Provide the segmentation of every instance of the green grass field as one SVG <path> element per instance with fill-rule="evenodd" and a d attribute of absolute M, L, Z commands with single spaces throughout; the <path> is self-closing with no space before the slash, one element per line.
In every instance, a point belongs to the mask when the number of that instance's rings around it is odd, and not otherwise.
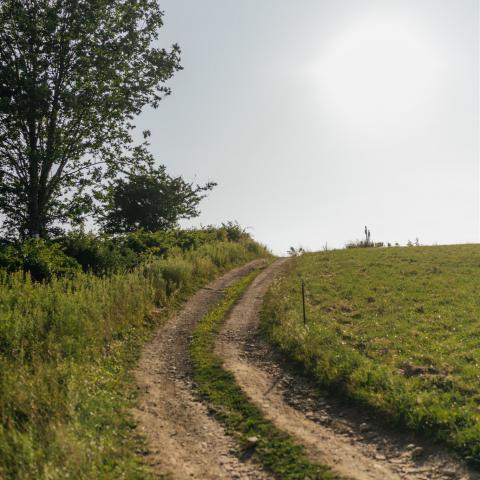
<path fill-rule="evenodd" d="M 289 275 L 274 285 L 267 297 L 262 314 L 263 327 L 273 342 L 292 359 L 300 363 L 319 383 L 384 413 L 392 421 L 412 429 L 423 431 L 447 443 L 476 465 L 480 463 L 480 245 L 462 245 L 458 246 L 358 249 L 306 254 L 295 259 Z M 303 325 L 300 289 L 300 276 L 306 283 L 307 325 Z"/>

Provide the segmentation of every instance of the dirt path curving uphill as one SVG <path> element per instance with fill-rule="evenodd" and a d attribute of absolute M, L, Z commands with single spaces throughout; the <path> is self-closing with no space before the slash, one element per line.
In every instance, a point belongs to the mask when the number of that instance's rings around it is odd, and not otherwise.
<path fill-rule="evenodd" d="M 264 260 L 257 260 L 230 272 L 202 289 L 190 299 L 180 313 L 170 319 L 159 331 L 157 336 L 144 350 L 135 375 L 141 393 L 138 406 L 132 413 L 140 431 L 146 437 L 148 450 L 145 454 L 147 462 L 159 477 L 167 472 L 168 478 L 181 479 L 243 479 L 262 480 L 270 478 L 258 465 L 248 461 L 241 462 L 235 454 L 235 446 L 233 440 L 226 436 L 221 426 L 210 416 L 207 408 L 195 398 L 194 386 L 190 377 L 189 346 L 192 332 L 196 324 L 215 304 L 221 297 L 224 290 L 237 280 L 262 264 Z"/>
<path fill-rule="evenodd" d="M 237 382 L 247 394 L 262 410 L 265 416 L 304 445 L 311 459 L 329 465 L 340 474 L 359 480 L 391 480 L 404 479 L 427 480 L 445 480 L 449 479 L 476 480 L 480 478 L 478 473 L 470 471 L 463 463 L 441 448 L 409 434 L 401 434 L 393 431 L 361 410 L 347 406 L 338 400 L 321 396 L 308 380 L 292 374 L 275 352 L 261 340 L 257 331 L 259 310 L 264 296 L 273 279 L 286 267 L 286 259 L 281 259 L 261 273 L 247 290 L 228 317 L 217 343 L 216 351 L 224 360 L 224 366 L 234 374 Z"/>

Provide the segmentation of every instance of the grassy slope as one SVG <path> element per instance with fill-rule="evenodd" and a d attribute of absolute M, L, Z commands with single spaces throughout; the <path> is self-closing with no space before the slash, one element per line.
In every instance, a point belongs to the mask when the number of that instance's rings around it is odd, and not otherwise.
<path fill-rule="evenodd" d="M 198 382 L 200 392 L 214 409 L 217 419 L 223 423 L 227 432 L 235 437 L 244 446 L 249 437 L 256 437 L 260 440 L 253 452 L 254 458 L 277 477 L 286 480 L 331 480 L 339 478 L 326 467 L 310 463 L 302 447 L 294 443 L 287 434 L 280 431 L 270 422 L 264 418 L 261 412 L 248 398 L 236 383 L 233 375 L 222 368 L 222 360 L 214 354 L 215 339 L 227 314 L 258 273 L 257 271 L 242 279 L 228 289 L 223 300 L 209 313 L 203 318 L 195 330 L 191 348 L 196 381 Z"/>
<path fill-rule="evenodd" d="M 142 439 L 137 437 L 127 411 L 135 400 L 135 386 L 130 373 L 142 345 L 172 310 L 197 288 L 224 271 L 266 253 L 263 248 L 249 240 L 238 243 L 214 242 L 164 260 L 158 259 L 143 265 L 131 273 L 100 278 L 85 273 L 70 280 L 62 279 L 46 284 L 33 283 L 24 280 L 21 274 L 0 276 L 0 478 L 21 480 L 25 479 L 142 479 L 150 477 L 141 462 Z M 156 316 L 149 315 L 154 307 L 162 308 Z"/>
<path fill-rule="evenodd" d="M 274 286 L 268 295 L 263 311 L 263 325 L 273 341 L 292 358 L 300 362 L 322 384 L 338 390 L 385 413 L 394 421 L 411 428 L 427 432 L 445 441 L 473 463 L 480 465 L 480 288 L 480 246 L 476 245 L 373 249 L 357 249 L 308 254 L 298 258 L 289 276 Z M 299 284 L 301 275 L 306 282 L 308 323 L 306 329 L 302 322 Z"/>

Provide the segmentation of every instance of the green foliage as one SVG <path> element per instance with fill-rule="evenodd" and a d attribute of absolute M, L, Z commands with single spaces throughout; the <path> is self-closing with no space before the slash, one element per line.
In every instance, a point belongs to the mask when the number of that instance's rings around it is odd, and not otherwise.
<path fill-rule="evenodd" d="M 220 331 L 223 320 L 244 291 L 257 275 L 258 271 L 245 277 L 228 289 L 223 300 L 215 308 L 202 319 L 195 330 L 191 347 L 195 378 L 199 386 L 199 391 L 208 401 L 213 408 L 216 416 L 225 426 L 227 431 L 239 441 L 240 445 L 244 445 L 249 437 L 256 436 L 260 440 L 253 453 L 255 458 L 278 478 L 286 480 L 303 480 L 307 478 L 319 480 L 327 480 L 337 478 L 328 468 L 309 462 L 302 447 L 294 443 L 287 434 L 280 431 L 269 421 L 264 418 L 260 410 L 248 398 L 236 383 L 233 375 L 223 368 L 221 359 L 214 354 L 215 338 Z"/>
<path fill-rule="evenodd" d="M 219 241 L 228 241 L 225 228 L 223 226 L 219 228 L 213 227 L 208 227 L 200 229 L 191 229 L 187 230 L 181 229 L 174 229 L 166 231 L 148 232 L 140 230 L 121 236 L 114 237 L 118 242 L 126 244 L 124 245 L 139 254 L 143 254 L 159 256 L 164 256 L 173 248 L 179 248 L 183 251 L 194 249 L 204 244 Z M 245 241 L 247 245 L 259 245 L 248 241 L 250 237 L 246 235 L 239 240 Z"/>
<path fill-rule="evenodd" d="M 143 343 L 170 313 L 193 291 L 222 272 L 257 257 L 248 246 L 253 240 L 244 240 L 241 244 L 225 242 L 206 243 L 190 250 L 171 249 L 166 258 L 151 257 L 129 272 L 100 277 L 90 274 L 79 273 L 72 277 L 52 277 L 48 283 L 32 282 L 28 274 L 0 272 L 0 478 L 7 480 L 120 479 L 150 479 L 142 460 L 143 442 L 136 434 L 127 411 L 135 402 L 136 389 L 130 373 Z M 210 256 L 227 259 L 225 264 L 217 265 Z M 224 253 L 231 248 L 236 256 Z M 155 306 L 159 316 L 151 314 Z"/>
<path fill-rule="evenodd" d="M 302 365 L 318 382 L 382 413 L 391 421 L 415 430 L 426 432 L 454 448 L 473 464 L 480 465 L 480 429 L 478 368 L 480 364 L 480 350 L 478 340 L 480 304 L 477 293 L 480 287 L 480 248 L 477 244 L 459 246 L 347 250 L 310 254 L 297 258 L 289 276 L 272 287 L 265 302 L 262 314 L 264 328 L 274 343 L 292 359 Z M 309 324 L 304 328 L 298 273 L 305 280 Z"/>
<path fill-rule="evenodd" d="M 98 236 L 92 234 L 72 233 L 60 238 L 55 242 L 63 247 L 65 254 L 75 259 L 81 266 L 84 272 L 91 272 L 97 275 L 102 275 L 119 272 L 129 271 L 140 264 L 142 259 L 138 252 L 129 247 L 127 243 L 121 239 Z"/>
<path fill-rule="evenodd" d="M 12 272 L 21 270 L 30 274 L 33 279 L 38 281 L 49 280 L 56 276 L 72 276 L 80 271 L 80 266 L 75 259 L 70 257 L 65 254 L 60 245 L 48 242 L 42 239 L 36 239 L 32 238 L 18 245 L 6 245 L 0 252 L 0 267 Z"/>
<path fill-rule="evenodd" d="M 220 230 L 225 232 L 226 239 L 229 241 L 237 242 L 249 236 L 246 232 L 246 230 L 242 228 L 240 224 L 237 222 L 230 221 L 226 223 L 222 223 L 222 227 Z"/>
<path fill-rule="evenodd" d="M 175 44 L 169 52 L 155 45 L 161 27 L 163 14 L 156 0 L 138 0 L 134 2 L 119 0 L 81 0 L 75 1 L 53 0 L 3 0 L 0 4 L 0 134 L 0 210 L 6 217 L 5 228 L 12 234 L 45 236 L 59 224 L 68 221 L 80 221 L 92 208 L 92 198 L 88 189 L 106 176 L 110 178 L 127 165 L 151 164 L 152 160 L 146 149 L 146 143 L 132 148 L 133 119 L 147 105 L 157 107 L 161 99 L 171 91 L 163 84 L 179 69 L 179 48 Z"/>
<path fill-rule="evenodd" d="M 242 256 L 245 249 L 251 254 L 261 256 L 265 254 L 265 248 L 255 242 L 236 224 L 229 223 L 219 228 L 209 227 L 196 230 L 174 230 L 154 232 L 137 231 L 118 236 L 97 235 L 74 232 L 51 241 L 45 241 L 41 239 L 31 239 L 21 243 L 8 243 L 0 244 L 0 267 L 10 272 L 20 270 L 31 273 L 35 280 L 47 280 L 56 275 L 71 275 L 78 271 L 80 265 L 84 272 L 91 272 L 97 275 L 103 275 L 130 271 L 147 260 L 155 257 L 164 258 L 175 253 L 197 250 L 203 245 L 208 251 L 212 242 L 217 244 L 208 254 L 218 267 L 235 261 L 236 255 Z M 226 243 L 223 247 L 218 247 L 218 242 Z"/>
<path fill-rule="evenodd" d="M 116 178 L 109 186 L 103 198 L 103 207 L 101 211 L 100 221 L 106 233 L 122 233 L 135 231 L 139 229 L 149 232 L 167 230 L 177 227 L 179 219 L 188 219 L 199 215 L 198 205 L 205 196 L 205 192 L 210 190 L 217 184 L 211 183 L 201 186 L 188 183 L 181 177 L 172 177 L 168 175 L 164 166 L 154 167 L 130 172 L 126 178 Z"/>

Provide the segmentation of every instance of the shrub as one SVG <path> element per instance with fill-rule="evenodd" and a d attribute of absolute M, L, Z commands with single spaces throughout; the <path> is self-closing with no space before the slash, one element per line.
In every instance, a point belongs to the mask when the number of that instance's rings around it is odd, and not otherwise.
<path fill-rule="evenodd" d="M 227 240 L 234 242 L 239 242 L 240 240 L 249 237 L 245 230 L 240 226 L 238 222 L 230 221 L 226 223 L 222 223 L 222 228 L 220 229 L 225 232 Z"/>
<path fill-rule="evenodd" d="M 201 229 L 182 230 L 176 229 L 168 231 L 148 232 L 140 230 L 123 235 L 115 236 L 97 236 L 93 234 L 72 233 L 56 240 L 62 247 L 66 254 L 74 258 L 82 267 L 85 272 L 92 272 L 99 275 L 131 270 L 150 257 L 166 258 L 180 253 L 198 249 L 203 245 L 221 242 L 242 243 L 253 253 L 263 254 L 265 249 L 252 241 L 250 236 L 243 231 L 239 225 L 230 222 L 219 228 L 209 227 Z"/>
<path fill-rule="evenodd" d="M 21 270 L 30 272 L 35 280 L 47 280 L 59 275 L 72 275 L 81 268 L 85 273 L 93 273 L 99 276 L 129 272 L 151 258 L 166 258 L 196 251 L 202 256 L 201 249 L 206 248 L 203 254 L 207 255 L 216 267 L 238 262 L 237 254 L 244 260 L 246 254 L 259 255 L 267 255 L 267 250 L 256 242 L 236 223 L 230 222 L 217 229 L 211 226 L 199 229 L 152 232 L 139 231 L 117 236 L 96 235 L 91 233 L 73 232 L 49 242 L 42 240 L 29 240 L 21 244 L 0 243 L 0 267 L 10 272 Z"/>
<path fill-rule="evenodd" d="M 97 275 L 101 275 L 130 270 L 135 267 L 140 263 L 140 258 L 136 252 L 119 239 L 80 233 L 72 233 L 55 241 L 62 246 L 66 254 L 72 257 L 81 265 L 84 272 L 91 272 Z"/>
<path fill-rule="evenodd" d="M 80 271 L 80 266 L 75 259 L 66 255 L 59 244 L 50 243 L 42 239 L 29 239 L 18 245 L 9 245 L 3 248 L 0 254 L 0 266 L 11 272 L 19 270 L 30 273 L 33 279 L 38 281 L 49 280 L 55 276 L 61 275 L 72 276 Z"/>

